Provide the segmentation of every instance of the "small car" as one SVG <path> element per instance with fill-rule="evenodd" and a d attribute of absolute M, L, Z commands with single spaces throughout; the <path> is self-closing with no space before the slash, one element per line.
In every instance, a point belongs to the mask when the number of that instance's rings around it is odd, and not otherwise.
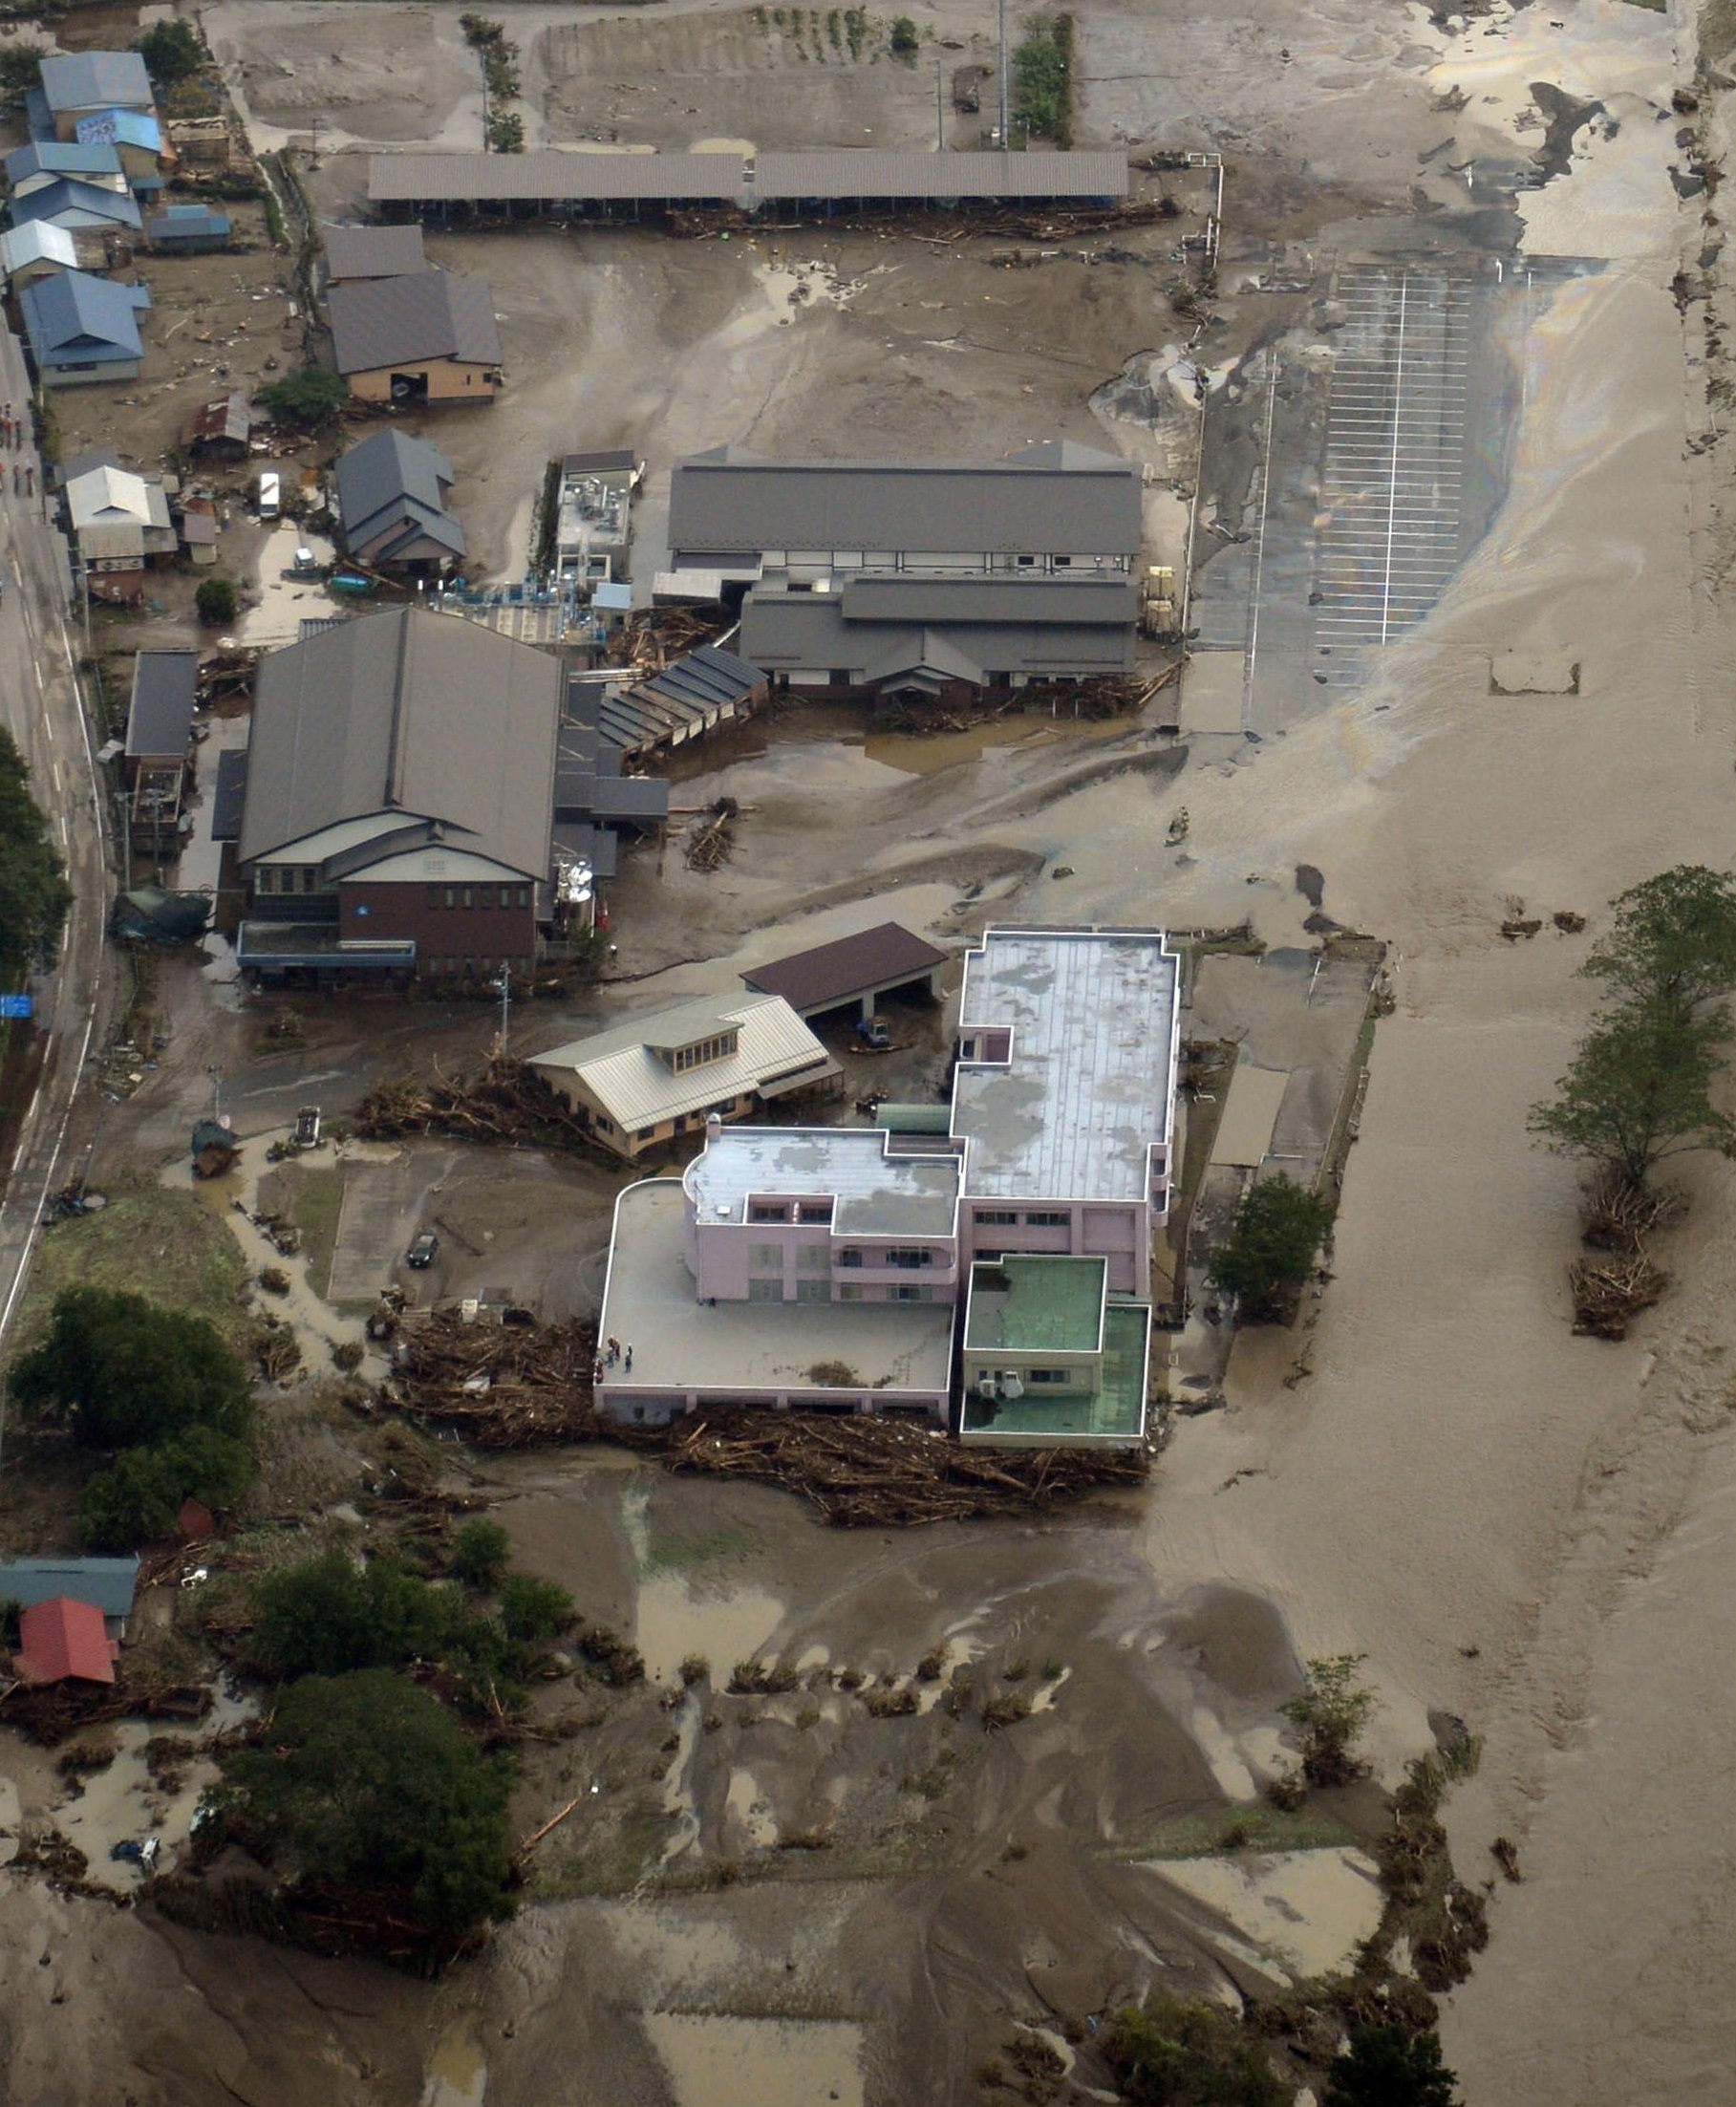
<path fill-rule="evenodd" d="M 415 1238 L 408 1250 L 406 1261 L 409 1267 L 415 1270 L 424 1270 L 431 1265 L 439 1250 L 439 1238 L 433 1232 L 423 1232 Z"/>

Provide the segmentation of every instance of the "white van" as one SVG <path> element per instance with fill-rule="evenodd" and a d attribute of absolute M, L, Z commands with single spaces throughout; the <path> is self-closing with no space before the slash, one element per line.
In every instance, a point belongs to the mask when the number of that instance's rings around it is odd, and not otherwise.
<path fill-rule="evenodd" d="M 263 520 L 275 520 L 280 516 L 281 501 L 281 475 L 274 471 L 262 471 L 258 481 L 258 515 Z"/>

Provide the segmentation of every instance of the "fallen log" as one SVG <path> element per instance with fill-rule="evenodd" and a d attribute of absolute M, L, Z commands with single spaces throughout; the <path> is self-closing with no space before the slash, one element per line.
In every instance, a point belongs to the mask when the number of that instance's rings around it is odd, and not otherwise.
<path fill-rule="evenodd" d="M 1641 1253 L 1602 1261 L 1577 1260 L 1569 1267 L 1569 1281 L 1575 1311 L 1574 1333 L 1618 1342 L 1625 1337 L 1634 1317 L 1660 1301 L 1669 1278 Z"/>

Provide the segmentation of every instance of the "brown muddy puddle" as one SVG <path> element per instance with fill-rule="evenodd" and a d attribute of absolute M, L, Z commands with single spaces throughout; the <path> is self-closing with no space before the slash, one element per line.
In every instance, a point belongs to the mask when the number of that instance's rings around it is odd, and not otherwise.
<path fill-rule="evenodd" d="M 645 2032 L 663 2064 L 673 2089 L 675 2107 L 813 2107 L 816 2102 L 839 2102 L 841 2107 L 862 2107 L 864 2090 L 860 2063 L 862 2029 L 853 2023 L 657 2012 L 644 2015 Z"/>

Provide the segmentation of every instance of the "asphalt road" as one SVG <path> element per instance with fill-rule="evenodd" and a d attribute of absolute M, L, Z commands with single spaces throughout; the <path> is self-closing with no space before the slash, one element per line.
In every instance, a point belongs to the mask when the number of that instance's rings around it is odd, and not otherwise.
<path fill-rule="evenodd" d="M 0 1205 L 0 1345 L 16 1312 L 45 1201 L 66 1175 L 67 1138 L 75 1095 L 93 1038 L 100 991 L 110 875 L 91 731 L 80 701 L 69 613 L 68 568 L 64 542 L 45 521 L 42 465 L 28 441 L 22 450 L 0 457 L 0 714 L 31 767 L 32 791 L 65 860 L 73 900 L 59 962 L 30 988 L 47 1045 L 36 1089 L 23 1125 L 11 1178 Z M 0 325 L 0 400 L 22 412 L 31 398 L 21 349 L 11 332 Z M 35 496 L 12 495 L 12 463 L 35 468 Z"/>

